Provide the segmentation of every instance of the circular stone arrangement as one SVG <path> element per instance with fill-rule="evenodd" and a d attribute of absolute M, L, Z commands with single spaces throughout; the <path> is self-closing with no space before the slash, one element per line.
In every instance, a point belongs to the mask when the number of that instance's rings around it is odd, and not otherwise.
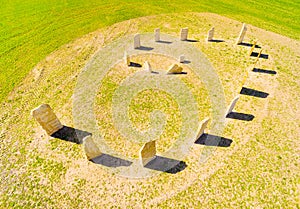
<path fill-rule="evenodd" d="M 182 41 L 177 38 L 164 34 L 161 35 L 161 41 L 155 41 L 153 34 L 141 34 L 142 46 L 136 49 L 133 46 L 132 42 L 134 37 L 130 36 L 124 37 L 114 42 L 97 52 L 86 66 L 80 75 L 78 81 L 73 97 L 73 110 L 74 124 L 76 128 L 92 133 L 93 139 L 101 151 L 116 161 L 118 165 L 107 167 L 112 173 L 122 176 L 132 178 L 140 178 L 149 177 L 160 173 L 160 172 L 143 167 L 140 163 L 138 159 L 129 159 L 117 153 L 108 146 L 103 135 L 98 126 L 94 106 L 95 99 L 101 82 L 111 68 L 122 61 L 125 50 L 129 56 L 137 56 L 145 54 L 155 54 L 169 57 L 175 61 L 183 54 L 188 61 L 186 64 L 204 84 L 209 94 L 212 111 L 211 133 L 217 135 L 221 135 L 224 127 L 224 118 L 226 107 L 224 92 L 217 74 L 212 66 L 203 53 L 187 41 Z M 163 170 L 167 172 L 171 169 L 182 159 L 188 154 L 190 148 L 195 142 L 199 125 L 197 102 L 187 86 L 175 75 L 168 75 L 161 72 L 151 73 L 148 71 L 139 71 L 127 77 L 121 84 L 114 93 L 112 104 L 113 119 L 114 123 L 121 135 L 134 142 L 147 142 L 155 139 L 162 133 L 164 126 L 164 115 L 159 111 L 155 111 L 151 113 L 151 128 L 145 132 L 141 132 L 134 128 L 128 116 L 128 108 L 132 99 L 139 93 L 148 89 L 156 89 L 166 92 L 174 98 L 179 107 L 182 117 L 182 125 L 179 136 L 171 148 L 164 153 L 161 153 L 161 158 L 168 159 L 164 165 Z M 204 149 L 200 162 L 205 161 L 208 156 Z M 122 162 L 128 162 L 123 165 Z"/>

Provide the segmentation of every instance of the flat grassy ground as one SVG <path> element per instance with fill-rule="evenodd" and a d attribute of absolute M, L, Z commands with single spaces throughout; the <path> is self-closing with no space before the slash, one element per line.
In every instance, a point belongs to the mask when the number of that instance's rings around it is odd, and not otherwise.
<path fill-rule="evenodd" d="M 146 2 L 134 0 L 122 1 L 116 0 L 112 1 L 104 0 L 79 1 L 81 0 L 63 1 L 56 0 L 52 1 L 43 0 L 39 1 L 30 0 L 24 1 L 19 0 L 7 1 L 2 0 L 0 10 L 0 102 L 4 100 L 13 89 L 36 64 L 52 51 L 78 37 L 102 27 L 118 22 L 141 16 L 178 12 L 211 12 L 220 14 L 241 21 L 249 23 L 258 27 L 267 29 L 292 38 L 299 39 L 300 35 L 300 2 L 283 0 L 279 1 L 266 1 L 260 0 L 256 1 L 248 0 L 244 1 L 232 0 L 205 0 L 199 1 L 187 0 L 183 2 L 178 0 L 166 1 L 159 0 Z"/>
<path fill-rule="evenodd" d="M 295 40 L 251 26 L 244 41 L 251 44 L 255 39 L 265 54 L 269 55 L 268 59 L 261 59 L 253 66 L 254 59 L 248 56 L 249 47 L 234 45 L 241 26 L 240 22 L 212 14 L 182 13 L 145 17 L 119 23 L 93 32 L 62 46 L 44 59 L 32 70 L 3 104 L 0 116 L 1 130 L 0 134 L 1 162 L 0 207 L 41 208 L 202 208 L 299 208 L 299 194 L 300 176 L 299 155 L 300 87 L 299 83 L 300 43 Z M 175 174 L 163 173 L 152 178 L 134 180 L 111 175 L 105 166 L 97 165 L 86 160 L 81 146 L 47 136 L 38 124 L 29 115 L 30 110 L 42 103 L 49 103 L 64 125 L 73 127 L 72 98 L 79 73 L 95 52 L 103 46 L 124 35 L 147 32 L 153 32 L 154 28 L 160 27 L 163 32 L 177 37 L 182 26 L 190 28 L 190 38 L 200 41 L 190 43 L 204 52 L 216 70 L 223 87 L 227 105 L 239 93 L 247 70 L 249 75 L 244 86 L 267 93 L 268 97 L 264 98 L 242 95 L 236 107 L 237 112 L 254 115 L 254 119 L 250 121 L 227 119 L 226 126 L 222 136 L 232 140 L 230 147 L 216 147 L 208 162 L 198 165 L 198 159 L 207 146 L 195 144 L 184 159 L 178 159 L 186 162 L 187 166 L 184 170 Z M 135 157 L 139 147 L 132 147 L 114 129 L 110 113 L 110 105 L 111 94 L 124 78 L 141 69 L 137 68 L 125 68 L 117 64 L 106 75 L 98 91 L 98 96 L 95 102 L 98 124 L 103 131 L 110 146 L 125 155 Z M 149 126 L 149 118 L 145 117 L 153 108 L 144 104 L 145 100 L 163 110 L 169 119 L 165 132 L 158 141 L 160 154 L 173 143 L 172 138 L 177 136 L 177 127 L 181 122 L 174 99 L 163 92 L 144 91 L 136 96 L 129 107 L 129 116 L 136 127 L 142 130 Z M 177 77 L 189 86 L 199 105 L 199 121 L 211 114 L 209 97 L 202 82 L 194 76 L 192 69 L 185 68 L 186 74 Z M 152 61 L 154 69 L 159 66 L 165 70 L 171 60 L 164 58 L 159 61 L 154 57 L 136 57 L 134 61 L 142 63 L 145 59 Z M 226 42 L 207 43 L 205 39 L 207 32 L 213 25 L 216 29 L 215 38 Z M 273 73 L 252 72 L 253 67 L 268 70 Z M 175 109 L 166 108 L 165 103 Z"/>

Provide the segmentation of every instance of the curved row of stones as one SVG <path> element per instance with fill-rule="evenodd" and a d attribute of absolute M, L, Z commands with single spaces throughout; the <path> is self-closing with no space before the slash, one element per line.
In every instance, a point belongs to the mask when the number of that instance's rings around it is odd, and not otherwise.
<path fill-rule="evenodd" d="M 64 127 L 55 114 L 52 109 L 48 104 L 43 104 L 38 107 L 32 110 L 31 114 L 37 121 L 46 132 L 50 136 L 54 136 L 53 135 Z M 141 165 L 145 166 L 156 157 L 156 141 L 155 140 L 147 142 L 143 145 L 139 152 L 139 157 Z M 83 138 L 82 142 L 84 151 L 88 160 L 91 160 L 103 154 L 97 146 L 93 140 L 91 133 Z M 197 131 L 197 136 L 195 140 L 199 139 L 203 135 L 208 124 L 210 120 L 209 118 L 205 118 L 205 119 L 201 121 Z M 233 112 L 235 106 L 241 96 L 237 95 L 232 101 L 228 107 L 225 116 L 226 117 Z M 174 64 L 168 69 L 167 74 L 175 74 L 182 73 L 182 68 L 176 64 Z M 247 29 L 246 24 L 243 24 L 241 31 L 235 44 L 241 44 L 245 36 Z M 180 34 L 180 41 L 188 41 L 188 28 L 182 28 Z M 140 37 L 139 33 L 134 36 L 134 48 L 137 49 L 141 47 Z M 213 41 L 214 31 L 214 27 L 208 31 L 207 41 Z M 160 29 L 158 28 L 154 30 L 155 36 L 155 41 L 158 42 L 160 41 Z M 125 51 L 124 56 L 124 61 L 127 66 L 130 66 L 130 58 Z M 147 60 L 144 64 L 144 69 L 150 72 L 152 72 L 151 66 Z M 184 63 L 184 55 L 179 56 L 179 63 Z M 255 41 L 250 50 L 249 55 L 251 55 L 256 45 Z M 262 50 L 259 51 L 255 64 L 259 58 L 261 54 Z M 248 70 L 245 78 L 242 85 L 244 85 L 248 76 Z"/>

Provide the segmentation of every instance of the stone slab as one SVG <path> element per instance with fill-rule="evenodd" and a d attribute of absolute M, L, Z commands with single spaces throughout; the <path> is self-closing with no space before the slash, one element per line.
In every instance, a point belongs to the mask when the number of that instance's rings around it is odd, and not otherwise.
<path fill-rule="evenodd" d="M 140 34 L 136 34 L 134 37 L 134 49 L 137 49 L 141 47 L 140 38 Z"/>
<path fill-rule="evenodd" d="M 207 41 L 212 41 L 213 40 L 214 32 L 214 27 L 212 27 L 208 32 Z"/>
<path fill-rule="evenodd" d="M 49 104 L 43 104 L 36 108 L 31 111 L 31 114 L 38 122 L 47 133 L 49 135 L 51 135 L 56 132 L 60 129 L 64 127 L 63 126 L 55 114 Z"/>
<path fill-rule="evenodd" d="M 174 64 L 171 66 L 170 67 L 167 72 L 167 74 L 178 74 L 182 73 L 183 68 L 177 65 L 178 64 Z"/>
<path fill-rule="evenodd" d="M 145 143 L 141 149 L 140 148 L 139 156 L 140 162 L 142 166 L 144 166 L 156 157 L 156 141 L 154 141 L 156 140 Z"/>
<path fill-rule="evenodd" d="M 96 144 L 93 140 L 92 136 L 90 135 L 83 138 L 83 148 L 85 153 L 88 160 L 90 160 L 97 157 L 101 155 L 102 153 Z"/>
<path fill-rule="evenodd" d="M 210 121 L 210 117 L 209 119 L 208 117 L 206 118 L 200 122 L 199 128 L 198 128 L 197 132 L 197 136 L 195 141 L 196 141 L 200 138 L 203 133 L 204 135 L 204 130 L 205 130 L 207 126 L 209 121 Z"/>
<path fill-rule="evenodd" d="M 181 41 L 185 41 L 188 40 L 188 28 L 182 28 L 181 31 L 180 35 L 180 39 Z"/>
<path fill-rule="evenodd" d="M 247 27 L 245 23 L 244 22 L 238 38 L 236 44 L 241 44 L 243 42 L 247 29 Z"/>
<path fill-rule="evenodd" d="M 160 41 L 160 29 L 158 28 L 156 28 L 154 32 L 155 34 L 155 41 L 158 42 Z"/>
<path fill-rule="evenodd" d="M 226 115 L 226 116 L 233 111 L 234 108 L 236 104 L 240 97 L 240 95 L 239 95 L 235 97 L 232 101 L 230 105 L 227 110 Z"/>

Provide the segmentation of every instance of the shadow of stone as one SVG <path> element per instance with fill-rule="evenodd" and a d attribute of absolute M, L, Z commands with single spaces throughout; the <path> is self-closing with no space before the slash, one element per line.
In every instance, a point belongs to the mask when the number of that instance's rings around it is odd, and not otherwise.
<path fill-rule="evenodd" d="M 243 86 L 240 92 L 240 94 L 251 96 L 262 98 L 267 98 L 269 94 L 268 93 L 256 90 L 244 87 Z"/>
<path fill-rule="evenodd" d="M 240 113 L 236 112 L 232 112 L 230 113 L 225 117 L 228 118 L 240 120 L 247 121 L 251 121 L 253 120 L 255 116 L 251 114 Z"/>
<path fill-rule="evenodd" d="M 214 40 L 210 40 L 207 42 L 213 42 L 217 43 L 226 42 L 223 40 L 216 40 L 212 39 Z"/>
<path fill-rule="evenodd" d="M 187 60 L 186 60 L 182 63 L 184 64 L 188 64 L 192 62 Z"/>
<path fill-rule="evenodd" d="M 190 42 L 200 42 L 198 40 L 188 39 L 185 41 Z"/>
<path fill-rule="evenodd" d="M 253 68 L 253 70 L 251 71 L 259 73 L 271 74 L 275 75 L 273 74 L 277 74 L 277 72 L 272 70 L 268 70 L 257 68 Z"/>
<path fill-rule="evenodd" d="M 187 72 L 182 72 L 178 73 L 169 73 L 166 75 L 174 75 L 187 74 Z"/>
<path fill-rule="evenodd" d="M 138 68 L 142 67 L 142 65 L 138 63 L 132 62 L 131 61 L 129 66 L 132 67 L 138 67 Z"/>
<path fill-rule="evenodd" d="M 83 138 L 87 136 L 92 135 L 91 133 L 66 126 L 62 126 L 64 127 L 62 128 L 56 132 L 51 135 L 51 137 L 57 138 L 63 140 L 78 144 L 82 144 L 83 142 Z"/>
<path fill-rule="evenodd" d="M 173 159 L 168 158 L 160 156 L 154 156 L 156 157 L 144 166 L 149 169 L 165 172 L 168 173 L 175 174 L 182 171 L 183 170 L 187 167 L 186 163 L 184 161 L 180 161 Z"/>
<path fill-rule="evenodd" d="M 239 43 L 238 45 L 250 47 L 254 46 L 252 45 L 254 44 L 247 43 Z M 262 48 L 258 45 L 255 45 L 255 48 Z"/>
<path fill-rule="evenodd" d="M 264 54 L 260 54 L 260 55 L 259 58 L 268 59 L 268 56 L 270 55 Z M 260 53 L 254 52 L 252 52 L 250 56 L 255 57 L 257 57 L 259 54 Z"/>
<path fill-rule="evenodd" d="M 141 47 L 137 48 L 137 50 L 150 51 L 154 49 L 155 48 L 150 47 L 140 46 Z"/>
<path fill-rule="evenodd" d="M 99 164 L 108 167 L 115 167 L 113 168 L 124 166 L 122 167 L 127 167 L 131 165 L 133 163 L 129 161 L 106 154 L 103 154 L 99 156 L 90 160 L 91 161 L 96 164 Z"/>
<path fill-rule="evenodd" d="M 231 139 L 226 138 L 214 135 L 208 134 L 202 134 L 195 142 L 195 144 L 198 144 L 208 146 L 225 147 L 229 147 L 231 145 L 232 141 Z"/>
<path fill-rule="evenodd" d="M 157 43 L 167 44 L 171 44 L 173 43 L 169 41 L 165 41 L 159 40 L 161 41 L 157 41 Z"/>

